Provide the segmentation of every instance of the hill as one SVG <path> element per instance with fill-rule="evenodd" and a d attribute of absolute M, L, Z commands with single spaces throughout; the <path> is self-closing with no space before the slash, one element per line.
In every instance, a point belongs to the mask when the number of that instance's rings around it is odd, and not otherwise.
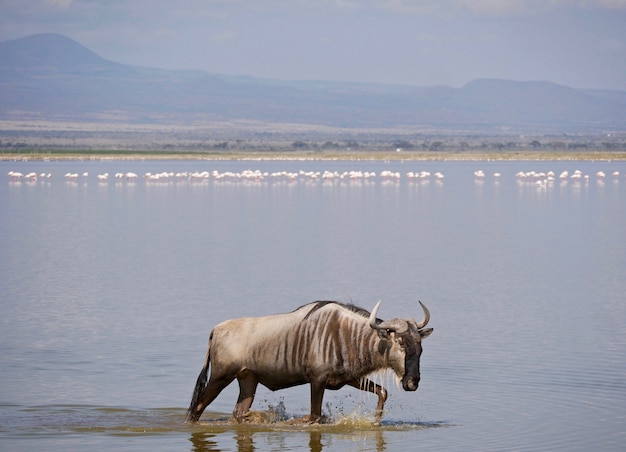
<path fill-rule="evenodd" d="M 626 91 L 579 90 L 544 81 L 526 82 L 487 79 L 475 80 L 460 88 L 442 87 L 424 87 L 309 81 L 286 82 L 248 77 L 227 76 L 199 71 L 172 71 L 119 64 L 103 58 L 75 41 L 57 34 L 40 34 L 0 43 L 0 119 L 44 118 L 50 120 L 95 121 L 123 121 L 137 123 L 176 123 L 192 121 L 218 121 L 251 120 L 269 123 L 290 123 L 347 128 L 384 128 L 405 127 L 441 130 L 482 131 L 508 129 L 539 132 L 590 132 L 608 130 L 626 130 Z"/>

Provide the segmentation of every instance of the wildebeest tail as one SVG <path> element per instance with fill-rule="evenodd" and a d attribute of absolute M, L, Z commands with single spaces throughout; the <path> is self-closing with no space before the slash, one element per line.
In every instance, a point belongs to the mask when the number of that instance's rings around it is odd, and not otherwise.
<path fill-rule="evenodd" d="M 210 352 L 211 338 L 209 342 L 206 358 L 204 365 L 197 379 L 196 385 L 191 400 L 190 405 L 187 411 L 187 420 L 194 422 L 197 421 L 198 417 L 196 411 L 201 395 L 206 386 L 207 386 L 208 372 L 210 361 Z"/>

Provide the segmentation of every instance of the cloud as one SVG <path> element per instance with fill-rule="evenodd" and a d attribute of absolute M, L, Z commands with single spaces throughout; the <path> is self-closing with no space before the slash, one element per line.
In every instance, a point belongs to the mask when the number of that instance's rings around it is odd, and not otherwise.
<path fill-rule="evenodd" d="M 626 10 L 626 0 L 598 0 L 597 2 L 599 6 L 609 9 L 618 10 Z M 590 3 L 594 3 L 596 2 L 592 2 Z"/>
<path fill-rule="evenodd" d="M 559 9 L 626 11 L 626 0 L 418 0 L 265 0 L 259 3 L 246 0 L 179 0 L 175 2 L 167 0 L 121 0 L 105 2 L 97 0 L 0 0 L 0 8 L 6 17 L 19 17 L 23 23 L 49 23 L 53 18 L 65 23 L 76 22 L 73 27 L 78 27 L 82 16 L 89 15 L 101 23 L 129 20 L 145 23 L 152 21 L 170 22 L 213 20 L 256 14 L 263 16 L 288 13 L 300 16 L 314 13 L 329 17 L 336 15 L 344 16 L 369 14 L 374 16 L 384 14 L 448 17 L 462 17 L 467 14 L 482 16 L 509 16 L 521 14 L 542 14 Z"/>
<path fill-rule="evenodd" d="M 446 16 L 464 14 L 468 12 L 480 15 L 494 16 L 505 15 L 546 13 L 561 8 L 575 9 L 626 10 L 626 0 L 424 0 L 417 2 L 413 0 L 376 0 L 369 6 L 401 14 L 428 15 L 434 14 Z"/>
<path fill-rule="evenodd" d="M 58 7 L 62 9 L 66 9 L 70 7 L 74 2 L 74 0 L 44 0 L 45 3 L 54 7 Z"/>
<path fill-rule="evenodd" d="M 446 1 L 441 1 L 427 0 L 419 2 L 414 2 L 410 0 L 383 0 L 375 2 L 377 8 L 388 11 L 401 14 L 427 15 L 432 14 L 438 11 L 447 9 L 445 6 Z"/>
<path fill-rule="evenodd" d="M 459 0 L 458 3 L 460 7 L 468 9 L 471 11 L 479 13 L 500 15 L 505 14 L 514 14 L 523 12 L 527 12 L 535 10 L 537 2 L 526 0 L 509 0 L 505 1 L 497 0 Z M 545 5 L 550 2 L 543 1 L 541 4 Z"/>
<path fill-rule="evenodd" d="M 239 34 L 235 30 L 231 29 L 224 30 L 218 31 L 210 34 L 210 41 L 213 43 L 225 43 L 233 40 L 237 38 Z"/>

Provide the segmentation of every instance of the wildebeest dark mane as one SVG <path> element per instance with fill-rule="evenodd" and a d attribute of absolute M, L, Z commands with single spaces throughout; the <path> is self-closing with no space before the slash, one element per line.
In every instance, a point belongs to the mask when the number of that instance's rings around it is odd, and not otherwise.
<path fill-rule="evenodd" d="M 307 320 L 313 313 L 322 308 L 330 304 L 335 304 L 351 311 L 365 318 L 369 318 L 370 312 L 367 310 L 351 303 L 344 303 L 336 301 L 328 300 L 319 300 L 299 307 L 297 310 L 306 306 L 313 304 L 313 308 L 307 313 L 303 320 Z M 381 323 L 381 320 L 377 318 L 377 323 Z"/>

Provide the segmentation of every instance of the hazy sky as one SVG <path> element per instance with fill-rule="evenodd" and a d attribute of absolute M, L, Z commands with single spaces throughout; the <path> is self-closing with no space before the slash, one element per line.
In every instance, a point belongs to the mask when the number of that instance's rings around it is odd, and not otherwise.
<path fill-rule="evenodd" d="M 121 63 L 172 69 L 200 69 L 216 73 L 294 80 L 361 81 L 425 86 L 444 85 L 459 87 L 476 78 L 502 78 L 516 80 L 547 80 L 577 88 L 608 88 L 626 90 L 626 0 L 0 0 L 0 41 L 42 32 L 57 32 L 76 40 L 102 56 Z"/>

